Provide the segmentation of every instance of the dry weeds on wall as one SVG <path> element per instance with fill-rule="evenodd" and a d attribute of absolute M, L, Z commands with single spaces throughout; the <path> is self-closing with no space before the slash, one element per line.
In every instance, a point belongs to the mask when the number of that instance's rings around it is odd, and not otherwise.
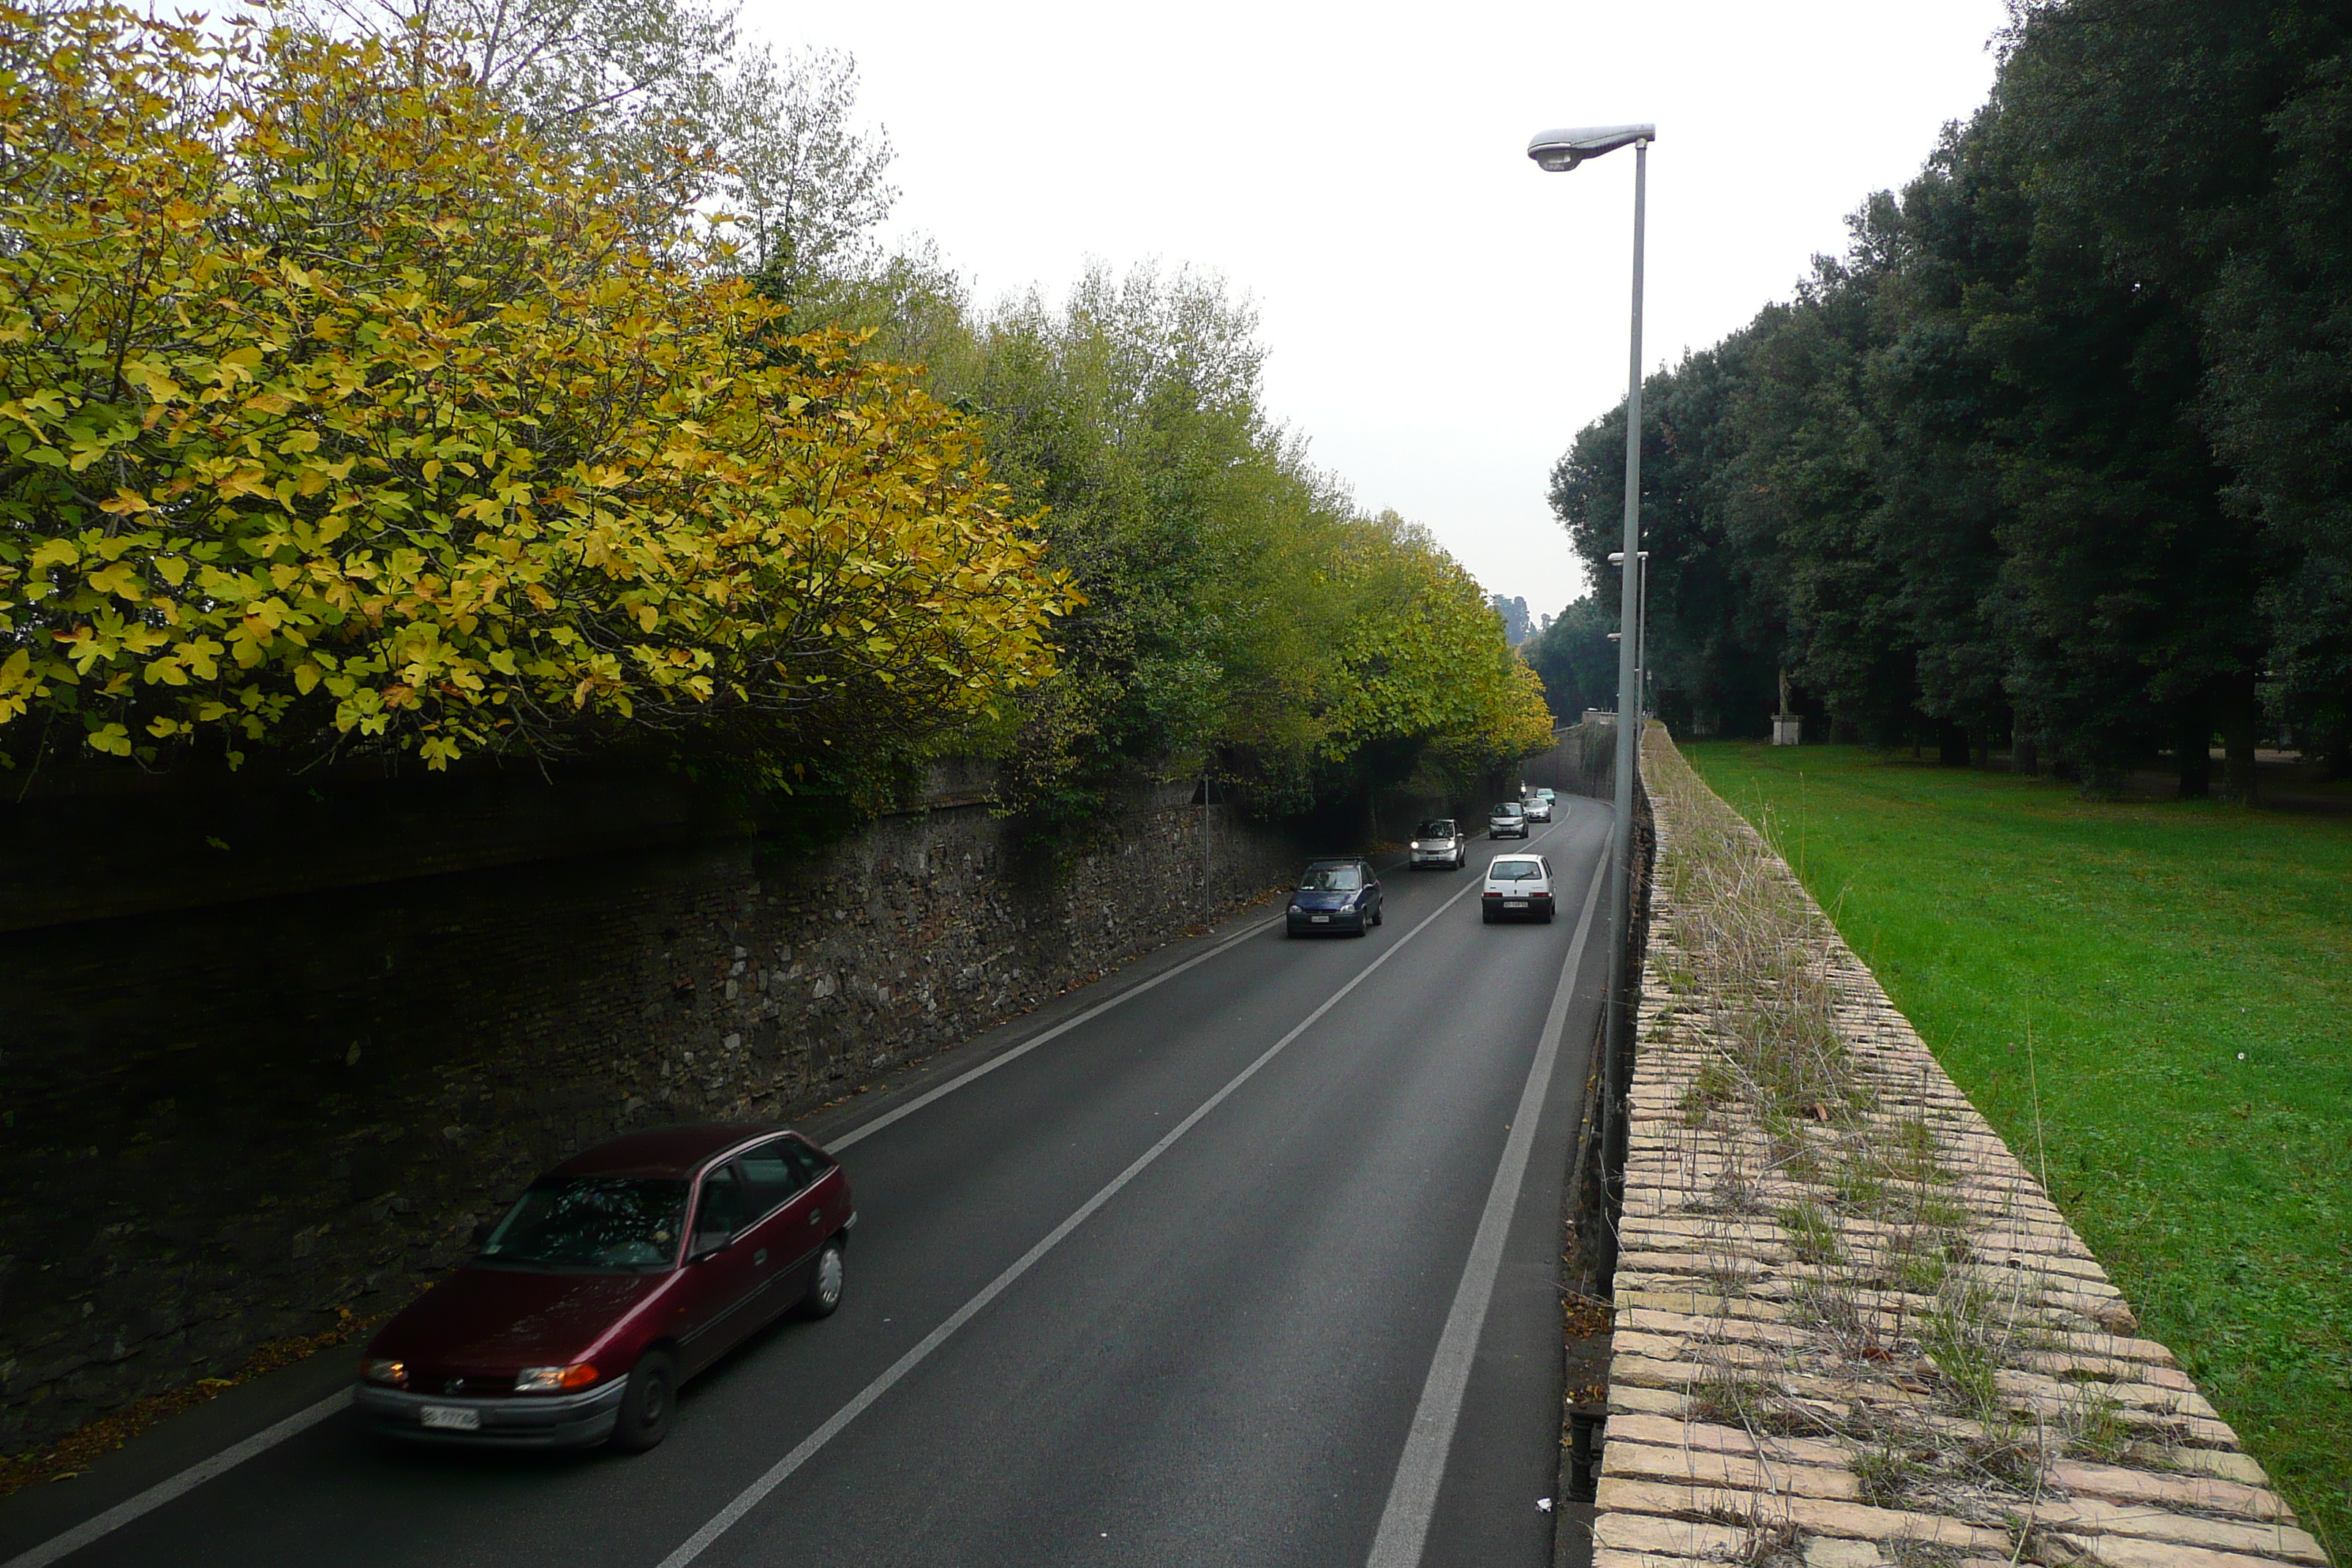
<path fill-rule="evenodd" d="M 1610 1428 L 1596 1529 L 1601 1568 L 1675 1558 L 1844 1567 L 2102 1563 L 2112 1568 L 2254 1568 L 2251 1560 L 2327 1561 L 2162 1345 L 2137 1337 L 2132 1311 L 2021 1165 L 1957 1089 L 1765 839 L 1707 790 L 1661 732 L 1652 733 L 1644 762 L 1660 831 L 1619 1269 Z"/>

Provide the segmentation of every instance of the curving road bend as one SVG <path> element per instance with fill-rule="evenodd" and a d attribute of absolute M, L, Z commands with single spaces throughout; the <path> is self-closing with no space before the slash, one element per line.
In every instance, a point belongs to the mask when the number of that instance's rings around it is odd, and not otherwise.
<path fill-rule="evenodd" d="M 320 1565 L 901 1568 L 1199 1563 L 1549 1568 L 1559 1408 L 1559 1215 L 1602 981 L 1602 920 L 1574 940 L 1608 849 L 1609 809 L 1578 799 L 1532 841 L 1559 871 L 1561 913 L 1553 925 L 1483 926 L 1475 882 L 1492 843 L 1465 873 L 1386 872 L 1386 923 L 1363 940 L 1289 941 L 1261 919 L 1156 954 L 1113 979 L 943 1058 L 926 1079 L 806 1129 L 842 1152 L 861 1210 L 844 1308 L 827 1322 L 779 1324 L 689 1386 L 669 1442 L 646 1457 L 473 1455 L 382 1447 L 342 1409 L 99 1534 L 85 1517 L 140 1493 L 99 1469 L 79 1510 L 54 1486 L 0 1504 L 0 1565 Z M 158 1433 L 121 1457 L 121 1476 L 186 1474 L 193 1432 L 219 1450 L 284 1414 L 248 1401 L 247 1428 Z"/>

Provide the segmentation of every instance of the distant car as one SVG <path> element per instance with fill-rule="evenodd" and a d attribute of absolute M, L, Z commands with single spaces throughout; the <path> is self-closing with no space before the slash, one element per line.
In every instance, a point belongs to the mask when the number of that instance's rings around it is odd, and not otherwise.
<path fill-rule="evenodd" d="M 1551 801 L 1541 793 L 1532 791 L 1521 801 L 1523 810 L 1528 821 L 1549 823 L 1552 820 L 1553 807 Z"/>
<path fill-rule="evenodd" d="M 355 1403 L 381 1433 L 399 1437 L 492 1447 L 557 1447 L 603 1443 L 634 1453 L 659 1444 L 674 1419 L 678 1385 L 783 1312 L 828 1317 L 842 1300 L 847 1236 L 856 1220 L 848 1182 L 837 1163 L 814 1144 L 782 1128 L 721 1123 L 667 1127 L 630 1133 L 569 1160 L 532 1184 L 489 1234 L 477 1256 L 399 1313 L 370 1342 Z"/>
<path fill-rule="evenodd" d="M 1525 839 L 1528 835 L 1528 817 L 1520 802 L 1499 802 L 1490 808 L 1489 826 L 1489 838 L 1514 837 Z"/>
<path fill-rule="evenodd" d="M 1415 868 L 1432 865 L 1458 870 L 1466 864 L 1467 837 L 1454 819 L 1433 819 L 1420 824 L 1410 845 L 1410 865 Z"/>
<path fill-rule="evenodd" d="M 1486 924 L 1511 919 L 1537 920 L 1549 923 L 1553 920 L 1555 904 L 1552 873 L 1548 858 L 1539 855 L 1525 854 L 1498 857 L 1490 863 L 1482 894 L 1482 919 Z"/>
<path fill-rule="evenodd" d="M 1554 790 L 1549 787 L 1540 787 L 1534 792 L 1549 805 L 1556 804 L 1556 795 Z"/>
<path fill-rule="evenodd" d="M 1286 936 L 1344 931 L 1360 936 L 1382 923 L 1382 889 L 1369 861 L 1359 858 L 1314 860 L 1304 871 L 1286 910 Z"/>

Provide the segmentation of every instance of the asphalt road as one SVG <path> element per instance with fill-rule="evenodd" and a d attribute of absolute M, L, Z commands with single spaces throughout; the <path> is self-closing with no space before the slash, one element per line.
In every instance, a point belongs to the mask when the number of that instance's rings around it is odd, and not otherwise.
<path fill-rule="evenodd" d="M 1244 923 L 1165 951 L 1032 1018 L 943 1058 L 927 1079 L 811 1130 L 841 1149 L 861 1210 L 841 1312 L 767 1331 L 688 1388 L 669 1442 L 642 1458 L 456 1454 L 382 1447 L 343 1409 L 63 1556 L 68 1564 L 685 1567 L 982 1568 L 999 1564 L 1361 1564 L 1378 1563 L 1549 1568 L 1559 1410 L 1559 1215 L 1601 980 L 1602 919 L 1570 967 L 1571 938 L 1607 848 L 1608 808 L 1580 799 L 1534 841 L 1559 872 L 1561 915 L 1552 925 L 1483 926 L 1475 883 L 1491 843 L 1465 873 L 1388 871 L 1386 924 L 1367 938 L 1286 941 L 1277 924 Z M 84 1515 L 158 1474 L 250 1435 L 278 1415 L 256 1396 L 121 1459 L 115 1481 L 94 1470 Z M 0 1504 L 0 1559 L 79 1523 L 70 1496 Z M 1148 982 L 1150 987 L 1024 1051 L 1024 1043 Z M 994 1068 L 915 1107 L 909 1101 L 991 1060 Z M 1533 1123 L 1511 1141 L 1533 1082 L 1545 1086 Z M 1557 1054 L 1538 1058 L 1549 1016 Z"/>

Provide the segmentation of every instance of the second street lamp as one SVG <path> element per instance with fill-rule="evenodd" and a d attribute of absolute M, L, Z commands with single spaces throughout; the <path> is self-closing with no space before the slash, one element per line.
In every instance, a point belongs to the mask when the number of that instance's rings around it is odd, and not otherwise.
<path fill-rule="evenodd" d="M 1528 155 L 1548 173 L 1568 173 L 1591 159 L 1629 145 L 1635 150 L 1633 237 L 1622 552 L 1636 569 L 1621 573 L 1621 615 L 1614 785 L 1615 814 L 1610 883 L 1612 971 L 1602 1073 L 1603 1173 L 1606 1178 L 1622 1170 L 1623 1072 L 1629 1058 L 1627 1009 L 1634 970 L 1630 952 L 1633 786 L 1642 703 L 1636 685 L 1639 577 L 1646 575 L 1640 555 L 1640 479 L 1643 360 L 1642 339 L 1647 148 L 1656 136 L 1654 123 L 1545 130 L 1529 140 Z"/>
<path fill-rule="evenodd" d="M 1638 615 L 1635 640 L 1635 669 L 1636 689 L 1640 699 L 1640 710 L 1645 721 L 1653 700 L 1650 667 L 1647 662 L 1646 626 L 1647 565 L 1651 552 L 1644 549 L 1638 552 L 1636 571 L 1641 574 L 1637 591 Z M 1612 552 L 1608 557 L 1610 564 L 1622 568 L 1625 554 L 1622 552 Z"/>

